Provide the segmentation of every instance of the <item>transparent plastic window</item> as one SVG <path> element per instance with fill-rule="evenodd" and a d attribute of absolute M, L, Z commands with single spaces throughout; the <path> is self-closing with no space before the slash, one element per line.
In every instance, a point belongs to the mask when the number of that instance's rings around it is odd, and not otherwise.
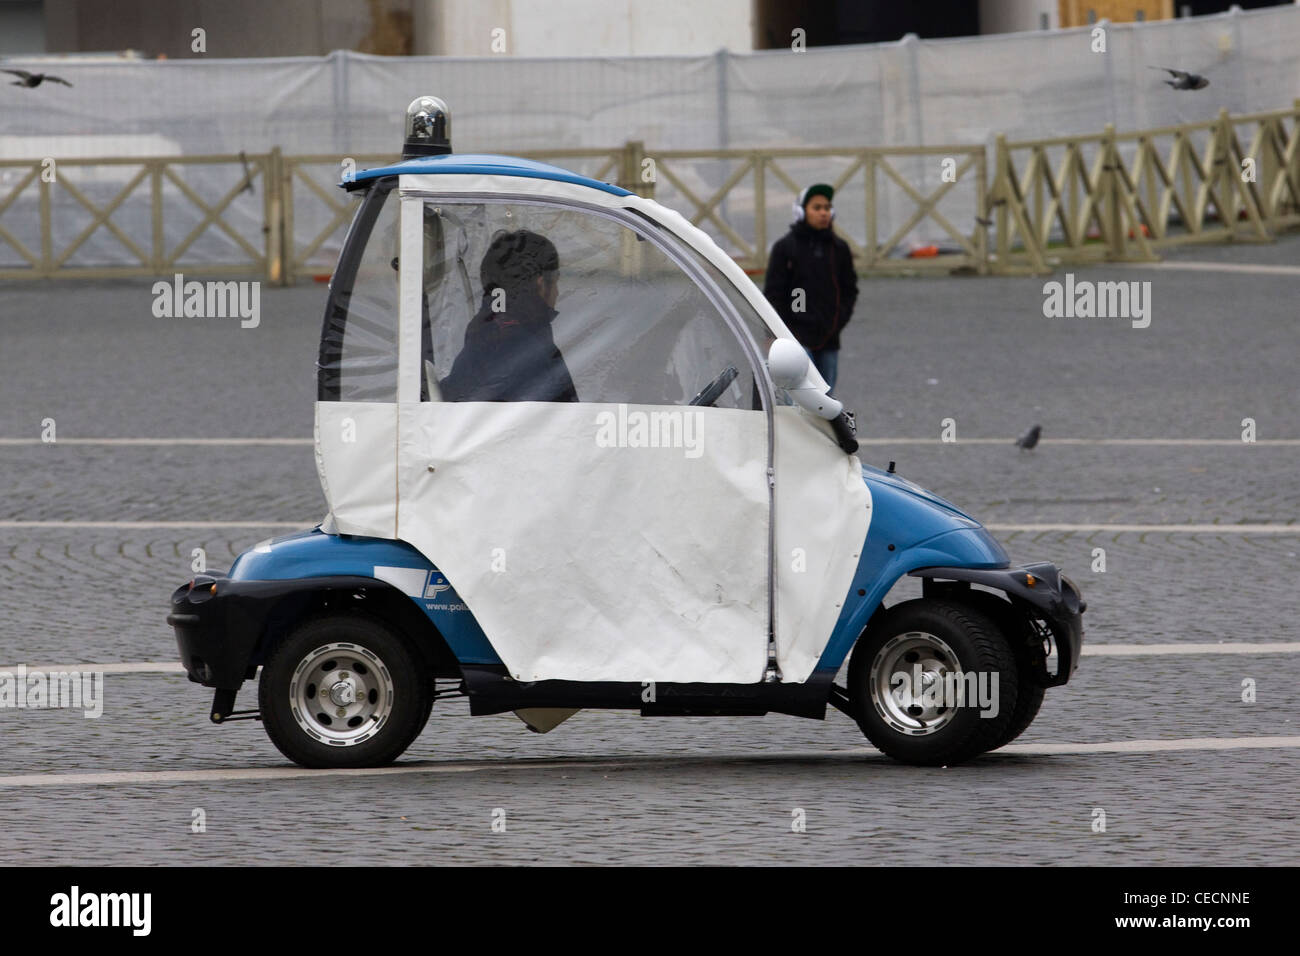
<path fill-rule="evenodd" d="M 572 400 L 596 403 L 687 404 L 713 384 L 716 407 L 755 408 L 754 378 L 741 345 L 704 292 L 660 249 L 628 226 L 583 210 L 519 203 L 458 203 L 427 200 L 425 218 L 425 397 L 449 401 Z"/>

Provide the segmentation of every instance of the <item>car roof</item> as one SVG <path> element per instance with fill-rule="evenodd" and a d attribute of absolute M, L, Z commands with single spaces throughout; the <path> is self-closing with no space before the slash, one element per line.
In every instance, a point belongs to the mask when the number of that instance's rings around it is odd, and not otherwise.
<path fill-rule="evenodd" d="M 617 186 L 582 176 L 561 168 L 523 158 L 489 154 L 446 154 L 409 159 L 392 165 L 359 171 L 354 175 L 357 183 L 385 176 L 409 174 L 480 174 L 549 180 L 582 185 L 618 196 L 633 195 L 629 191 Z"/>

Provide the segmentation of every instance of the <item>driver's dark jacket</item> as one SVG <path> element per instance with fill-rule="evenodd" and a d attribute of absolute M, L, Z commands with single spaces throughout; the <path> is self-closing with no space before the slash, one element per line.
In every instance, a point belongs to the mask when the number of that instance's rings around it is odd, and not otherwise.
<path fill-rule="evenodd" d="M 467 326 L 464 347 L 454 362 L 450 374 L 439 383 L 443 401 L 578 401 L 569 371 L 553 339 L 551 324 L 556 314 L 532 288 L 508 293 L 505 298 L 506 311 L 492 312 L 492 294 L 485 293 L 481 307 Z"/>

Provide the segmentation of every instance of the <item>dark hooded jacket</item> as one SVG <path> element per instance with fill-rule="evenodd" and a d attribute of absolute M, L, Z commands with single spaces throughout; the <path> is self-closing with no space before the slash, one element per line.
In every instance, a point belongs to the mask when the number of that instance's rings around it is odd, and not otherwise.
<path fill-rule="evenodd" d="M 450 374 L 439 383 L 443 401 L 578 401 L 576 390 L 564 360 L 553 339 L 551 324 L 556 314 L 534 290 L 522 289 L 506 296 L 506 311 L 492 312 L 492 294 L 485 294 L 482 305 L 467 327 L 464 347 L 455 360 Z"/>
<path fill-rule="evenodd" d="M 858 294 L 857 279 L 848 245 L 830 229 L 815 230 L 804 221 L 798 221 L 772 248 L 764 283 L 764 294 L 800 343 L 810 350 L 840 349 L 840 332 L 850 319 Z M 793 311 L 793 294 L 796 289 L 804 289 L 804 312 Z"/>

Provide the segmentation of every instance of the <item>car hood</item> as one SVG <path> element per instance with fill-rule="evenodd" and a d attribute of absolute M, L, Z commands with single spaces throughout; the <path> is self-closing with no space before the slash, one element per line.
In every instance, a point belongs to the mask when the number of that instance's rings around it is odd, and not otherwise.
<path fill-rule="evenodd" d="M 877 483 L 884 484 L 903 491 L 930 504 L 937 506 L 979 526 L 979 522 L 946 500 L 896 473 L 887 472 L 863 463 L 862 468 L 863 477 L 867 484 Z"/>

